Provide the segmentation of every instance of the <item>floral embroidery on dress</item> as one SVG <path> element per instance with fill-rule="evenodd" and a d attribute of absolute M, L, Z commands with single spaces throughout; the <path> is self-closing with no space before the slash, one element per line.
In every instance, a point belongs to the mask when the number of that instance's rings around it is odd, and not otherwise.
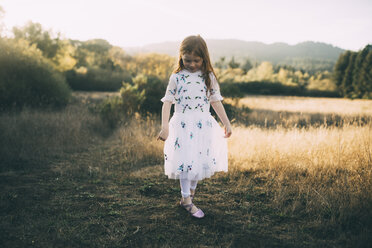
<path fill-rule="evenodd" d="M 183 171 L 184 164 L 182 163 L 178 168 L 177 170 L 182 171 Z"/>
<path fill-rule="evenodd" d="M 203 105 L 199 103 L 198 104 L 195 108 L 196 110 L 199 106 L 201 108 L 199 109 L 203 112 L 204 112 L 203 107 L 202 109 Z"/>
<path fill-rule="evenodd" d="M 177 104 L 180 104 L 183 97 L 182 95 L 181 97 L 177 98 L 175 96 L 175 102 L 176 100 Z"/>
<path fill-rule="evenodd" d="M 181 121 L 181 125 L 183 129 L 184 128 L 186 124 L 184 123 L 186 122 Z"/>
<path fill-rule="evenodd" d="M 193 133 L 191 131 L 190 133 L 190 139 L 194 138 L 193 137 Z"/>
<path fill-rule="evenodd" d="M 174 145 L 176 151 L 177 146 L 179 149 L 180 147 L 180 145 L 178 141 L 178 136 L 177 138 Z"/>
<path fill-rule="evenodd" d="M 197 127 L 201 129 L 202 128 L 202 124 L 200 120 L 197 124 Z"/>
<path fill-rule="evenodd" d="M 187 103 L 186 105 L 181 105 L 184 107 L 182 112 L 184 113 L 186 109 L 187 108 L 191 110 L 192 109 L 191 106 L 190 107 Z"/>
<path fill-rule="evenodd" d="M 178 74 L 181 76 L 180 80 L 183 80 L 186 84 L 186 78 L 187 78 L 190 76 L 188 75 L 185 76 L 184 74 Z"/>
<path fill-rule="evenodd" d="M 205 95 L 204 97 L 204 101 L 207 105 L 208 103 L 209 102 L 207 97 Z"/>
<path fill-rule="evenodd" d="M 176 90 L 178 89 L 174 88 L 172 91 L 170 88 L 169 92 L 173 95 L 177 94 L 176 93 Z"/>
<path fill-rule="evenodd" d="M 183 87 L 182 85 L 178 90 L 178 93 L 179 95 Z"/>
<path fill-rule="evenodd" d="M 180 164 L 177 170 L 180 171 L 182 171 L 183 172 L 185 168 L 184 169 L 185 165 L 183 162 L 181 165 Z M 186 172 L 193 170 L 192 169 L 192 164 L 188 165 L 187 164 Z M 193 161 L 192 162 L 193 164 Z"/>

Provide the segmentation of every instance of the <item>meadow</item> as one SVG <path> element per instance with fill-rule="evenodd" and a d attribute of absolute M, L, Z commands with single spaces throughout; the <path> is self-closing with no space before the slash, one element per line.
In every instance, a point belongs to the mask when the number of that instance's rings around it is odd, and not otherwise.
<path fill-rule="evenodd" d="M 249 96 L 239 100 L 224 99 L 235 107 L 235 116 L 232 122 L 234 134 L 228 139 L 229 159 L 229 173 L 216 173 L 212 178 L 199 182 L 196 192 L 195 204 L 203 209 L 207 216 L 200 220 L 192 219 L 178 204 L 180 197 L 179 181 L 167 179 L 163 172 L 163 143 L 155 140 L 160 128 L 160 117 L 147 118 L 136 115 L 116 129 L 110 129 L 92 110 L 96 102 L 107 96 L 103 93 L 74 93 L 74 99 L 65 110 L 57 111 L 36 111 L 27 109 L 17 114 L 0 114 L 1 133 L 0 214 L 0 243 L 2 247 L 371 247 L 372 237 L 372 101 L 322 98 L 295 97 Z"/>

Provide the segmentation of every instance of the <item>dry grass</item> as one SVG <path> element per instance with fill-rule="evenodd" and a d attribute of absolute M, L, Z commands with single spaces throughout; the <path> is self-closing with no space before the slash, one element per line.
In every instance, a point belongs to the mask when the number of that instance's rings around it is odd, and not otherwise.
<path fill-rule="evenodd" d="M 354 100 L 338 98 L 323 98 L 307 97 L 285 96 L 256 96 L 247 96 L 239 101 L 240 106 L 244 105 L 250 108 L 255 109 L 269 110 L 278 112 L 282 111 L 304 113 L 332 114 L 343 115 L 372 115 L 372 100 L 364 100 L 360 99 Z"/>
<path fill-rule="evenodd" d="M 74 104 L 61 111 L 44 111 L 25 108 L 23 111 L 14 113 L 2 113 L 0 116 L 0 157 L 1 161 L 0 170 L 25 169 L 43 165 L 53 158 L 63 158 L 64 153 L 72 153 L 80 151 L 93 142 L 97 142 L 102 138 L 108 136 L 111 132 L 104 124 L 99 117 L 89 112 L 85 106 L 77 105 Z"/>
<path fill-rule="evenodd" d="M 366 209 L 366 205 L 372 206 L 372 125 L 364 126 L 345 126 L 341 128 L 329 127 L 302 129 L 286 129 L 282 128 L 271 130 L 254 127 L 245 128 L 239 127 L 234 128 L 234 134 L 229 141 L 230 172 L 238 174 L 245 171 L 256 171 L 257 175 L 263 182 L 264 191 L 272 193 L 272 204 L 285 214 L 301 213 L 316 216 L 320 221 L 326 216 L 332 220 L 333 224 L 340 224 L 345 225 L 349 224 L 362 225 L 365 218 L 371 218 L 371 211 Z M 352 219 L 357 219 L 360 223 L 347 223 Z M 249 185 L 249 181 L 242 180 L 241 185 Z"/>
<path fill-rule="evenodd" d="M 0 243 L 5 246 L 86 247 L 295 247 L 368 247 L 372 241 L 372 122 L 368 119 L 342 125 L 314 125 L 293 111 L 291 125 L 261 125 L 262 116 L 275 121 L 274 109 L 260 112 L 259 119 L 253 119 L 248 126 L 238 123 L 233 124 L 233 134 L 228 141 L 229 157 L 229 173 L 216 173 L 213 178 L 199 182 L 195 202 L 207 214 L 204 220 L 192 220 L 184 210 L 177 206 L 180 195 L 179 181 L 169 180 L 163 173 L 163 143 L 156 140 L 160 125 L 160 118 L 154 119 L 137 117 L 114 131 L 110 137 L 90 143 L 89 149 L 78 150 L 88 143 L 91 135 L 102 132 L 101 121 L 81 109 L 75 112 L 71 109 L 63 114 L 27 113 L 16 117 L 2 116 L 2 128 L 6 127 L 8 138 L 13 134 L 28 153 L 47 154 L 49 149 L 64 150 L 66 140 L 73 144 L 70 152 L 59 153 L 62 157 L 57 161 L 50 158 L 42 160 L 51 167 L 32 173 L 0 173 Z M 349 100 L 338 99 L 338 118 L 345 120 L 350 117 Z M 370 112 L 363 110 L 356 111 L 354 106 L 355 111 L 368 117 Z M 304 128 L 295 125 L 300 119 L 306 124 Z M 283 106 L 292 107 L 293 101 L 289 99 Z M 305 98 L 305 102 L 316 104 L 317 100 Z M 282 122 L 291 122 L 282 115 Z M 269 97 L 262 97 L 262 101 L 270 101 Z M 26 143 L 21 137 L 28 138 L 30 143 Z M 88 130 L 84 123 L 90 123 Z M 284 111 L 292 110 L 283 107 Z M 333 103 L 337 99 L 329 99 Z"/>
<path fill-rule="evenodd" d="M 255 125 L 263 127 L 283 127 L 287 128 L 316 126 L 314 127 L 327 126 L 340 126 L 354 124 L 363 125 L 372 121 L 372 100 L 353 100 L 347 99 L 325 98 L 303 97 L 279 96 L 246 96 L 245 98 L 239 99 L 235 99 L 225 98 L 225 102 L 231 104 L 239 109 L 233 121 L 239 124 L 246 126 Z M 245 109 L 241 109 L 241 107 L 248 107 L 248 111 Z"/>

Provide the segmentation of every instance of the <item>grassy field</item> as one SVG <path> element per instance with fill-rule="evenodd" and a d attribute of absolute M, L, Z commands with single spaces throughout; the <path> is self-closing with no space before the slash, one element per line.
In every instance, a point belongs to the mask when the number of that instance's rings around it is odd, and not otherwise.
<path fill-rule="evenodd" d="M 160 118 L 154 119 L 136 117 L 115 130 L 108 129 L 99 118 L 88 110 L 91 103 L 106 97 L 96 93 L 91 96 L 78 93 L 75 101 L 62 112 L 43 112 L 27 110 L 19 114 L 4 114 L 0 116 L 1 133 L 0 214 L 0 247 L 370 247 L 372 243 L 372 101 L 353 101 L 342 99 L 249 96 L 235 103 L 237 107 L 248 106 L 249 110 L 242 110 L 233 123 L 233 134 L 228 141 L 229 155 L 229 173 L 216 173 L 212 178 L 199 182 L 194 203 L 203 209 L 207 216 L 200 220 L 192 219 L 178 204 L 180 197 L 179 181 L 167 179 L 163 172 L 163 143 L 156 140 L 160 125 Z"/>

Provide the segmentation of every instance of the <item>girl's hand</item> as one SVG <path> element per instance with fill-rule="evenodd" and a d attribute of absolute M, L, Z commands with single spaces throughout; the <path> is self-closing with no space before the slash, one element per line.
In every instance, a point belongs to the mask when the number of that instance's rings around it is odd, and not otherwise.
<path fill-rule="evenodd" d="M 230 137 L 232 133 L 231 126 L 232 125 L 227 125 L 229 126 L 225 126 L 225 134 L 224 138 L 226 138 Z"/>
<path fill-rule="evenodd" d="M 159 139 L 163 141 L 165 141 L 167 139 L 169 132 L 169 130 L 165 128 L 162 128 L 157 138 L 158 141 Z"/>

